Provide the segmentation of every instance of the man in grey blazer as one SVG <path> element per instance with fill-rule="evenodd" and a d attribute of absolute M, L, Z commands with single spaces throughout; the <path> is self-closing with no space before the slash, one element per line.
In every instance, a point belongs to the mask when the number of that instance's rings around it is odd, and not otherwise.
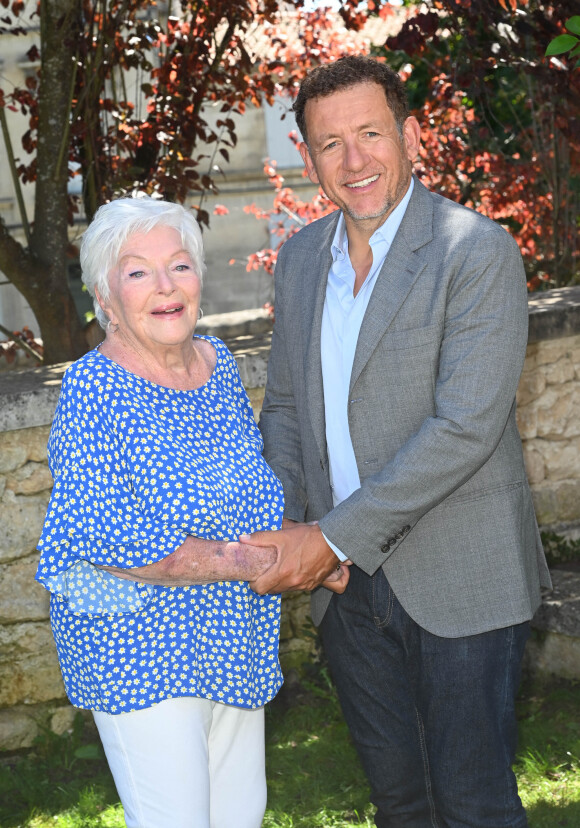
<path fill-rule="evenodd" d="M 284 529 L 252 536 L 253 542 L 277 546 L 278 562 L 252 585 L 259 593 L 312 589 L 312 607 L 349 727 L 369 780 L 379 828 L 521 828 L 527 824 L 511 766 L 515 749 L 514 701 L 529 621 L 540 602 L 540 586 L 550 582 L 535 519 L 515 419 L 515 395 L 528 341 L 526 280 L 517 244 L 501 227 L 481 215 L 428 191 L 411 173 L 420 142 L 419 124 L 409 115 L 403 83 L 388 67 L 369 58 L 349 57 L 314 69 L 302 84 L 294 109 L 304 141 L 300 149 L 310 179 L 319 184 L 340 210 L 302 229 L 281 249 L 276 269 L 275 322 L 261 426 L 267 459 L 283 483 L 286 503 Z M 318 587 L 329 576 L 331 589 Z"/>

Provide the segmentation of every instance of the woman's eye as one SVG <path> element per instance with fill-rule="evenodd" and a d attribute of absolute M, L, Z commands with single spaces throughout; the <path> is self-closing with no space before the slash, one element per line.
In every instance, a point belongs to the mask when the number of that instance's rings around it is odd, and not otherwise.
<path fill-rule="evenodd" d="M 128 275 L 129 275 L 129 278 L 134 279 L 138 279 L 144 276 L 145 275 L 144 271 L 140 270 L 135 270 L 137 271 L 130 271 Z"/>
<path fill-rule="evenodd" d="M 175 271 L 181 272 L 185 272 L 190 270 L 191 269 L 189 265 L 185 264 L 180 264 L 175 267 Z"/>

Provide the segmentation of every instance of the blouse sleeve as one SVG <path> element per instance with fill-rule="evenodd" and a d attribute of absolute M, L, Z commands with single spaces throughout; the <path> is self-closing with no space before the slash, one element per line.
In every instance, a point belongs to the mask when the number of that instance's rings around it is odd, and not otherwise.
<path fill-rule="evenodd" d="M 41 554 L 36 578 L 51 592 L 68 600 L 70 609 L 75 612 L 128 612 L 137 610 L 146 603 L 152 591 L 152 587 L 117 578 L 96 567 L 106 565 L 128 568 L 148 565 L 164 558 L 183 543 L 187 535 L 180 527 L 165 524 L 143 511 L 132 488 L 130 473 L 108 415 L 103 388 L 79 391 L 79 382 L 73 373 L 66 373 L 52 428 L 48 448 L 49 466 L 54 479 L 54 485 L 38 547 Z"/>

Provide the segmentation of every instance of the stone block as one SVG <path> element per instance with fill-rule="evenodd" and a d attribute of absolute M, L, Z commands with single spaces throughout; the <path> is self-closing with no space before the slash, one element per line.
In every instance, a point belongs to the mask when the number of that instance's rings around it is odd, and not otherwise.
<path fill-rule="evenodd" d="M 545 466 L 546 478 L 551 481 L 560 481 L 568 479 L 577 479 L 579 472 L 578 458 L 580 457 L 580 438 L 562 442 L 543 440 L 535 440 L 535 446 L 542 455 L 544 460 Z"/>
<path fill-rule="evenodd" d="M 540 367 L 540 371 L 545 377 L 547 384 L 563 384 L 575 380 L 575 370 L 570 351 L 566 351 L 566 353 L 558 359 L 555 363 L 545 364 Z"/>
<path fill-rule="evenodd" d="M 47 458 L 47 447 L 51 426 L 47 425 L 24 429 L 21 433 L 27 447 L 28 453 L 28 460 L 35 462 L 46 462 Z"/>
<path fill-rule="evenodd" d="M 542 526 L 549 526 L 555 524 L 563 524 L 574 523 L 580 519 L 580 479 L 572 479 L 554 483 L 550 483 L 544 480 L 541 485 L 532 487 L 532 495 L 538 523 Z"/>
<path fill-rule="evenodd" d="M 53 479 L 46 463 L 32 462 L 28 462 L 7 476 L 6 488 L 16 494 L 36 494 L 45 491 L 51 491 L 53 484 Z"/>
<path fill-rule="evenodd" d="M 265 388 L 250 388 L 246 389 L 251 403 L 254 415 L 256 422 L 258 421 L 260 412 L 263 404 Z"/>
<path fill-rule="evenodd" d="M 51 630 L 48 622 L 38 623 L 11 624 L 0 628 L 0 707 L 21 704 L 35 704 L 42 702 L 65 699 L 65 693 Z"/>
<path fill-rule="evenodd" d="M 524 372 L 521 377 L 519 383 L 516 397 L 518 406 L 525 406 L 530 402 L 538 399 L 544 391 L 546 387 L 546 378 L 541 372 L 535 371 L 533 372 Z"/>
<path fill-rule="evenodd" d="M 580 343 L 572 352 L 571 356 L 571 360 L 574 366 L 575 370 L 575 376 L 577 381 L 580 380 Z"/>
<path fill-rule="evenodd" d="M 38 725 L 36 720 L 31 711 L 27 711 L 21 708 L 13 708 L 9 709 L 0 710 L 0 751 L 12 751 L 21 749 L 31 747 L 38 733 Z"/>
<path fill-rule="evenodd" d="M 12 438 L 13 432 L 0 432 L 0 473 L 11 472 L 23 465 L 26 461 L 27 457 L 27 449 L 25 445 L 16 443 Z"/>
<path fill-rule="evenodd" d="M 560 393 L 552 393 L 543 395 L 540 401 L 536 401 L 537 409 L 537 435 L 544 438 L 558 440 L 565 438 L 568 434 L 569 426 L 573 424 L 573 430 L 576 425 L 575 421 L 580 412 L 575 406 L 575 389 L 571 387 L 560 387 Z"/>
<path fill-rule="evenodd" d="M 557 521 L 566 523 L 576 521 L 580 519 L 580 479 L 563 481 L 555 485 L 554 490 L 555 494 L 557 517 Z"/>
<path fill-rule="evenodd" d="M 49 492 L 45 490 L 42 494 L 26 495 L 19 495 L 7 488 L 2 497 L 0 504 L 0 561 L 8 561 L 28 555 L 35 550 L 41 533 L 49 498 Z"/>
<path fill-rule="evenodd" d="M 528 480 L 531 486 L 541 483 L 545 478 L 545 465 L 542 455 L 532 445 L 524 445 L 524 461 Z"/>
<path fill-rule="evenodd" d="M 523 373 L 525 373 L 536 370 L 537 366 L 537 352 L 539 346 L 537 342 L 528 343 L 523 369 Z"/>
<path fill-rule="evenodd" d="M 552 365 L 556 363 L 561 359 L 571 359 L 572 353 L 580 342 L 580 336 L 576 335 L 572 336 L 568 336 L 546 340 L 539 342 L 536 354 L 537 366 L 547 365 Z"/>
<path fill-rule="evenodd" d="M 539 525 L 542 526 L 550 525 L 558 522 L 558 504 L 555 489 L 544 481 L 543 486 L 537 486 L 532 488 L 532 496 L 536 517 Z"/>
<path fill-rule="evenodd" d="M 528 440 L 533 440 L 537 435 L 537 426 L 538 418 L 537 409 L 534 402 L 523 407 L 516 408 L 516 416 L 519 433 L 523 441 Z"/>
<path fill-rule="evenodd" d="M 46 620 L 49 616 L 49 594 L 47 590 L 34 580 L 38 562 L 38 555 L 30 555 L 29 557 L 10 563 L 0 565 L 0 623 L 9 624 L 20 622 Z"/>
<path fill-rule="evenodd" d="M 313 625 L 310 616 L 310 594 L 305 592 L 300 592 L 296 593 L 289 593 L 283 596 L 282 605 L 282 613 L 287 617 L 292 636 L 302 636 L 305 630 L 313 630 Z"/>
<path fill-rule="evenodd" d="M 547 631 L 580 638 L 580 572 L 562 569 L 555 569 L 551 571 L 553 589 L 543 595 L 542 603 L 535 615 L 533 621 L 533 627 L 538 630 Z"/>
<path fill-rule="evenodd" d="M 530 673 L 550 674 L 569 679 L 580 679 L 580 572 L 555 569 L 551 571 L 553 586 L 553 590 L 544 594 L 542 602 L 532 621 L 533 635 L 526 649 L 525 667 Z"/>
<path fill-rule="evenodd" d="M 550 632 L 543 635 L 533 636 L 527 643 L 524 664 L 524 670 L 531 675 L 544 675 L 577 680 L 580 679 L 580 638 L 574 638 L 570 636 Z"/>
<path fill-rule="evenodd" d="M 580 436 L 580 383 L 575 382 L 571 387 L 570 392 L 571 411 L 565 431 L 564 436 L 568 438 Z"/>
<path fill-rule="evenodd" d="M 10 664 L 0 664 L 0 705 L 7 707 L 16 704 L 31 704 L 64 699 L 66 696 L 59 667 L 56 659 L 56 655 L 45 652 L 29 658 L 15 661 Z"/>
<path fill-rule="evenodd" d="M 7 709 L 0 710 L 0 751 L 12 751 L 30 748 L 34 743 L 37 737 L 48 728 L 60 736 L 71 729 L 76 715 L 80 712 L 82 716 L 86 718 L 86 725 L 95 731 L 95 738 L 98 738 L 91 715 L 83 711 L 79 711 L 68 704 L 49 703 L 29 706 L 23 705 L 17 705 Z"/>
<path fill-rule="evenodd" d="M 59 735 L 66 733 L 72 732 L 74 721 L 79 712 L 79 711 L 70 705 L 67 705 L 56 710 L 51 717 L 50 722 L 50 727 L 53 732 Z"/>

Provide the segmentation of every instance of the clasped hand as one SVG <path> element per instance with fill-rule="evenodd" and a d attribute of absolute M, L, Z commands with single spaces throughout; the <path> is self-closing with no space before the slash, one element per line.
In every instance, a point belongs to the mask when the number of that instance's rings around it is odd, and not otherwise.
<path fill-rule="evenodd" d="M 277 552 L 276 561 L 256 579 L 250 582 L 252 589 L 260 594 L 305 590 L 310 591 L 321 585 L 337 593 L 343 593 L 348 583 L 350 561 L 340 564 L 334 552 L 327 543 L 318 525 L 297 523 L 285 519 L 281 530 L 260 532 L 239 537 L 240 541 L 255 546 L 275 548 Z"/>

